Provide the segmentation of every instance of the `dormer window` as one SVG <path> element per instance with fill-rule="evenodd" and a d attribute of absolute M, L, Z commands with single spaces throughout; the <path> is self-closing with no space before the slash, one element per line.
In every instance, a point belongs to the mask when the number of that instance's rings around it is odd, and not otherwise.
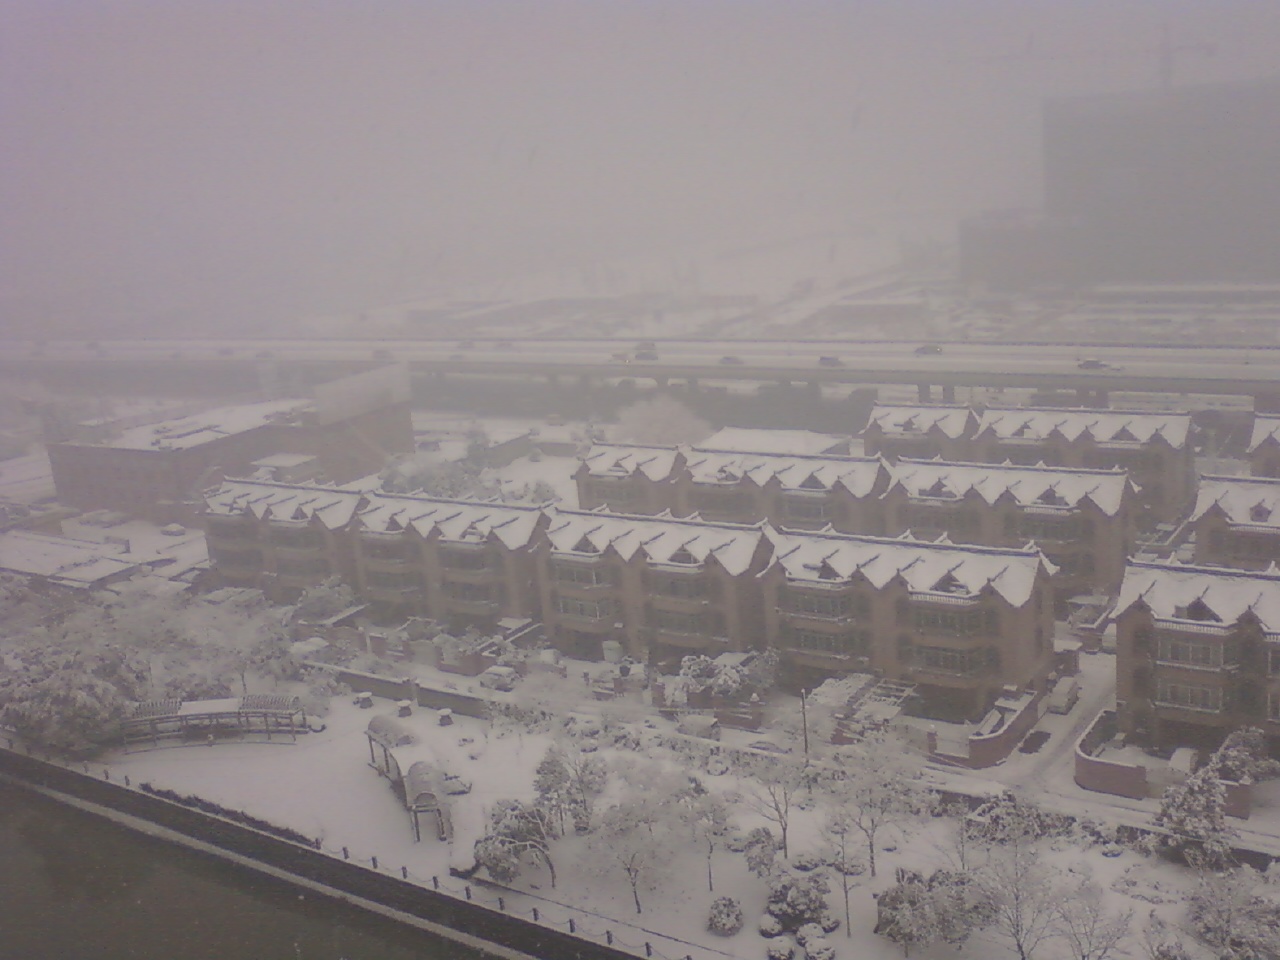
<path fill-rule="evenodd" d="M 696 565 L 699 561 L 687 548 L 682 546 L 672 553 L 668 559 L 672 563 L 692 565 Z"/>
<path fill-rule="evenodd" d="M 1260 523 L 1267 522 L 1270 518 L 1272 514 L 1272 508 L 1264 503 L 1260 502 L 1250 507 L 1250 521 Z"/>
<path fill-rule="evenodd" d="M 1132 442 L 1136 442 L 1137 438 L 1131 431 L 1127 425 L 1123 426 L 1114 434 L 1113 439 L 1117 441 Z"/>
<path fill-rule="evenodd" d="M 600 552 L 598 548 L 590 541 L 588 537 L 584 535 L 573 548 L 573 552 L 596 554 Z"/>
<path fill-rule="evenodd" d="M 1201 599 L 1197 598 L 1186 605 L 1175 607 L 1174 616 L 1178 619 L 1200 622 L 1221 622 L 1221 618 Z"/>
<path fill-rule="evenodd" d="M 1045 505 L 1054 505 L 1061 506 L 1066 504 L 1066 500 L 1058 493 L 1056 489 L 1051 487 L 1045 490 L 1038 499 L 1038 502 Z"/>
<path fill-rule="evenodd" d="M 937 479 L 924 493 L 925 496 L 934 497 L 944 497 L 949 493 L 946 484 L 942 479 Z"/>
<path fill-rule="evenodd" d="M 933 592 L 953 594 L 967 594 L 968 590 L 952 573 L 948 572 L 933 585 Z"/>
<path fill-rule="evenodd" d="M 801 489 L 814 490 L 822 490 L 826 489 L 824 484 L 817 478 L 816 474 L 811 473 L 799 486 Z"/>

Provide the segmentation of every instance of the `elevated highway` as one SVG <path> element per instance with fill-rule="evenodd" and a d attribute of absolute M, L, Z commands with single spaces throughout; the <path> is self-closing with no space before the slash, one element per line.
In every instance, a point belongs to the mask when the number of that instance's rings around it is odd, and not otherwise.
<path fill-rule="evenodd" d="M 407 362 L 415 373 L 436 376 L 575 378 L 590 381 L 645 378 L 655 381 L 741 381 L 865 385 L 916 384 L 922 398 L 948 399 L 956 387 L 1003 387 L 1077 391 L 1083 399 L 1098 400 L 1117 390 L 1250 396 L 1265 410 L 1280 406 L 1280 349 L 1202 346 L 1033 344 L 981 342 L 790 341 L 620 340 L 302 340 L 105 340 L 97 341 L 0 341 L 0 369 L 25 373 L 80 367 L 168 366 L 193 370 L 227 367 L 353 369 L 391 362 Z"/>

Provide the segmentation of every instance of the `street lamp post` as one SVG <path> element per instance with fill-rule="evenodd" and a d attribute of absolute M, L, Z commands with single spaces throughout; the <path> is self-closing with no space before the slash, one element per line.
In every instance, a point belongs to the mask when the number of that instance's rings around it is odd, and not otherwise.
<path fill-rule="evenodd" d="M 804 756 L 806 765 L 809 763 L 809 738 L 807 722 L 807 689 L 802 688 L 801 693 L 802 724 Z"/>

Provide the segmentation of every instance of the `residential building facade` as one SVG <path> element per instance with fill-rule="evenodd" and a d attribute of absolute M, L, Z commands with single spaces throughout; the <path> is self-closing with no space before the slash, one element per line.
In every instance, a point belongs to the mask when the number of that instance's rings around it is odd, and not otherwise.
<path fill-rule="evenodd" d="M 1189 520 L 1195 535 L 1195 559 L 1197 563 L 1260 571 L 1280 562 L 1280 478 L 1203 475 L 1199 482 L 1196 504 Z"/>
<path fill-rule="evenodd" d="M 1265 416 L 1255 414 L 1247 453 L 1250 463 L 1252 475 L 1257 477 L 1280 478 L 1280 416 Z"/>
<path fill-rule="evenodd" d="M 1280 737 L 1280 574 L 1177 564 L 1136 561 L 1129 563 L 1114 613 L 1117 647 L 1117 706 L 1122 730 L 1138 741 L 1166 749 L 1185 745 L 1213 750 L 1230 731 L 1245 726 L 1260 726 L 1274 746 Z"/>
<path fill-rule="evenodd" d="M 945 460 L 963 460 L 972 458 L 970 443 L 978 425 L 977 415 L 969 407 L 952 405 L 908 405 L 876 404 L 869 415 L 868 422 L 861 434 L 865 455 L 879 456 L 891 461 L 901 458 L 928 459 L 939 457 Z"/>

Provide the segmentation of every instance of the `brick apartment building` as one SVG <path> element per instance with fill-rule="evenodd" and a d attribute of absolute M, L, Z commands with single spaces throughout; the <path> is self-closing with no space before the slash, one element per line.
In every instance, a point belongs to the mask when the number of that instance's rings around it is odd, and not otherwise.
<path fill-rule="evenodd" d="M 812 685 L 829 676 L 847 672 L 870 672 L 889 679 L 914 683 L 929 715 L 951 720 L 980 718 L 1005 688 L 1042 690 L 1053 665 L 1053 596 L 1050 566 L 1038 550 L 972 546 L 826 533 L 770 532 L 775 558 L 758 580 L 763 594 L 765 631 L 769 644 L 781 651 L 793 685 Z"/>
<path fill-rule="evenodd" d="M 1118 467 L 1127 471 L 1137 487 L 1146 522 L 1176 519 L 1186 514 L 1194 495 L 1194 462 L 1190 437 L 1191 417 L 1186 413 L 1163 413 L 1084 409 L 1040 408 L 985 409 L 971 443 L 972 461 L 1109 469 Z"/>
<path fill-rule="evenodd" d="M 828 533 L 775 530 L 771 527 L 466 501 L 366 494 L 349 489 L 231 480 L 207 500 L 206 516 L 211 560 L 222 583 L 266 586 L 277 599 L 292 599 L 306 586 L 336 574 L 345 577 L 384 616 L 424 615 L 455 625 L 493 626 L 500 617 L 541 618 L 550 642 L 574 657 L 599 658 L 609 640 L 638 661 L 774 647 L 783 652 L 789 675 L 797 684 L 840 673 L 869 671 L 915 683 L 938 716 L 977 716 L 1005 686 L 1041 688 L 1052 661 L 1052 567 L 1038 550 L 972 546 Z"/>
<path fill-rule="evenodd" d="M 684 455 L 681 449 L 671 446 L 611 444 L 592 446 L 574 475 L 578 493 L 579 506 L 583 509 L 603 508 L 611 511 L 634 514 L 656 514 L 674 507 L 672 484 L 676 473 L 684 467 Z"/>
<path fill-rule="evenodd" d="M 903 457 L 918 459 L 940 458 L 953 461 L 972 459 L 970 442 L 978 426 L 977 414 L 968 407 L 952 405 L 900 405 L 878 404 L 873 407 L 866 426 L 861 434 L 865 455 L 880 456 L 891 461 Z"/>
<path fill-rule="evenodd" d="M 1280 478 L 1280 416 L 1255 415 L 1250 440 L 1247 450 L 1252 475 L 1258 477 Z"/>
<path fill-rule="evenodd" d="M 1058 612 L 1064 614 L 1063 603 L 1073 596 L 1094 593 L 1115 595 L 1123 576 L 1126 559 L 1133 547 L 1138 510 L 1135 489 L 1125 471 L 914 460 L 903 458 L 891 467 L 892 483 L 877 501 L 887 534 L 894 535 L 909 531 L 918 539 L 935 539 L 944 535 L 953 541 L 1017 548 L 1033 541 L 1060 570 L 1054 581 Z"/>
<path fill-rule="evenodd" d="M 1196 503 L 1190 518 L 1190 524 L 1195 533 L 1195 562 L 1201 564 L 1261 571 L 1280 561 L 1280 478 L 1203 475 L 1200 479 Z"/>
<path fill-rule="evenodd" d="M 254 462 L 274 454 L 305 454 L 315 457 L 326 478 L 334 482 L 346 482 L 381 469 L 390 456 L 414 449 L 408 402 L 398 402 L 328 418 L 313 400 L 282 400 L 220 408 L 152 425 L 133 427 L 94 442 L 50 443 L 48 450 L 58 500 L 66 505 L 83 509 L 108 508 L 163 522 L 186 517 L 190 504 L 198 502 L 202 491 L 227 476 L 248 474 Z"/>
<path fill-rule="evenodd" d="M 764 643 L 755 575 L 769 562 L 770 544 L 761 527 L 676 519 L 556 510 L 537 551 L 538 576 L 547 638 L 563 651 L 575 657 L 599 658 L 603 640 L 619 641 L 627 654 L 638 660 L 658 659 L 698 652 L 711 654 L 759 648 Z"/>
<path fill-rule="evenodd" d="M 1152 562 L 1130 562 L 1114 614 L 1117 636 L 1117 704 L 1121 728 L 1129 735 L 1163 749 L 1179 746 L 1216 747 L 1227 733 L 1242 726 L 1259 726 L 1275 745 L 1280 735 L 1280 574 Z"/>

